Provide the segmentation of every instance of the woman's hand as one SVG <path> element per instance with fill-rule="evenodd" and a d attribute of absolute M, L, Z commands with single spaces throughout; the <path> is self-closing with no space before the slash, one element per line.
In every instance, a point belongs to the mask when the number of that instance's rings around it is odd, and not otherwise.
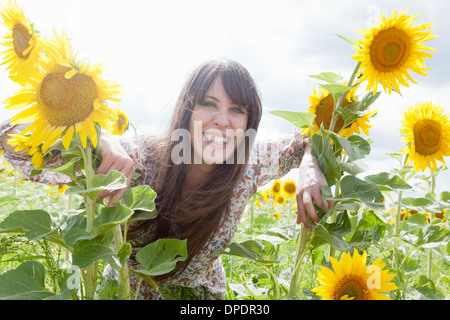
<path fill-rule="evenodd" d="M 115 203 L 114 198 L 115 197 L 121 200 L 124 193 L 130 186 L 135 170 L 135 163 L 121 145 L 119 140 L 103 131 L 102 130 L 101 139 L 101 154 L 102 160 L 99 166 L 95 172 L 97 174 L 107 174 L 112 171 L 116 170 L 123 174 L 126 178 L 127 187 L 122 189 L 116 190 L 112 192 L 105 190 L 100 193 L 97 199 L 102 199 L 111 196 L 111 199 L 107 205 L 112 207 Z"/>
<path fill-rule="evenodd" d="M 297 192 L 296 196 L 297 202 L 297 223 L 302 222 L 310 233 L 312 230 L 307 221 L 307 213 L 314 222 L 319 222 L 319 218 L 314 208 L 313 201 L 323 210 L 328 211 L 322 198 L 321 188 L 325 185 L 327 185 L 326 179 L 319 166 L 316 158 L 311 153 L 311 146 L 307 143 L 304 153 L 302 161 L 299 168 L 299 178 L 297 186 Z M 327 203 L 329 208 L 333 203 L 330 199 Z"/>

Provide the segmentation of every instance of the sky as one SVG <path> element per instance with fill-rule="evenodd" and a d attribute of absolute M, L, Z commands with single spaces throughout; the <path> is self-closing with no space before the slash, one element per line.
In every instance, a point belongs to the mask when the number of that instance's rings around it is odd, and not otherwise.
<path fill-rule="evenodd" d="M 433 31 L 438 37 L 424 44 L 437 50 L 431 59 L 425 59 L 428 69 L 426 77 L 410 72 L 418 84 L 402 89 L 402 94 L 382 94 L 375 104 L 378 114 L 371 120 L 370 139 L 373 140 L 371 154 L 364 160 L 370 169 L 362 175 L 388 171 L 399 164 L 386 154 L 405 148 L 400 136 L 402 113 L 408 107 L 423 102 L 430 101 L 441 106 L 446 113 L 450 113 L 449 81 L 450 61 L 450 22 L 446 14 L 450 8 L 450 2 L 442 0 L 372 1 L 362 0 L 342 1 L 320 0 L 303 1 L 297 0 L 230 0 L 226 1 L 206 0 L 168 0 L 164 1 L 142 0 L 76 0 L 15 0 L 42 35 L 50 38 L 54 29 L 59 33 L 65 30 L 78 57 L 94 63 L 101 62 L 106 67 L 101 77 L 123 84 L 122 102 L 109 105 L 120 107 L 127 113 L 139 132 L 159 133 L 166 129 L 179 91 L 190 73 L 198 64 L 213 58 L 231 58 L 243 64 L 253 76 L 261 94 L 264 112 L 258 135 L 262 137 L 289 134 L 292 129 L 288 122 L 269 113 L 275 110 L 306 112 L 308 108 L 308 97 L 319 82 L 308 76 L 329 71 L 339 73 L 347 80 L 356 63 L 351 57 L 355 52 L 351 45 L 335 35 L 339 34 L 354 38 L 362 38 L 355 30 L 366 29 L 374 24 L 374 18 L 380 18 L 383 12 L 389 16 L 395 8 L 399 13 L 408 8 L 409 14 L 421 12 L 414 25 L 431 22 Z M 9 79 L 4 67 L 0 65 L 0 102 L 10 97 L 18 87 Z M 450 191 L 450 170 L 446 170 L 438 176 L 438 192 Z M 15 114 L 0 107 L 0 122 Z M 415 190 L 422 192 L 416 185 Z"/>

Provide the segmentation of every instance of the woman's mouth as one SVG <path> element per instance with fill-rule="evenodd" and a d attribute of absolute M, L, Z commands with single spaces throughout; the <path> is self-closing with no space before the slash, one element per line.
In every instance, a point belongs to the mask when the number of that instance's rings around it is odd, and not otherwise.
<path fill-rule="evenodd" d="M 211 133 L 205 132 L 203 136 L 204 137 L 204 141 L 209 142 L 213 142 L 217 144 L 223 145 L 227 145 L 225 144 L 229 143 L 230 139 L 229 137 L 219 136 Z"/>

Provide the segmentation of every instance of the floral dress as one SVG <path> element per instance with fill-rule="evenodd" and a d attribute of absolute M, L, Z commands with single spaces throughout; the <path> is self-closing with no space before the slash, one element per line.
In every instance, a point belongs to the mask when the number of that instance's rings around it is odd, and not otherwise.
<path fill-rule="evenodd" d="M 138 299 L 164 299 L 163 292 L 171 291 L 178 287 L 189 288 L 194 295 L 200 299 L 222 299 L 226 291 L 226 275 L 220 257 L 221 253 L 230 243 L 236 231 L 248 200 L 256 193 L 257 189 L 272 180 L 282 177 L 292 169 L 298 167 L 303 155 L 305 140 L 299 129 L 294 128 L 293 133 L 275 140 L 261 141 L 256 140 L 253 146 L 248 165 L 234 190 L 230 203 L 228 213 L 222 216 L 217 230 L 211 240 L 200 250 L 181 274 L 165 281 L 161 286 L 163 290 L 157 291 L 145 282 L 140 283 L 140 278 L 135 275 L 131 275 L 130 284 L 135 291 L 139 288 Z M 140 171 L 141 175 L 136 183 L 153 187 L 155 159 L 154 155 L 156 151 L 145 135 L 141 135 L 133 139 L 121 138 L 121 144 L 135 162 L 136 169 Z M 4 151 L 4 158 L 19 171 L 27 177 L 33 168 L 28 157 L 15 155 Z M 32 177 L 32 181 L 48 184 L 64 184 L 69 182 L 67 177 L 58 173 L 46 172 Z M 116 277 L 112 268 L 105 268 L 104 277 Z M 0 138 L 10 127 L 9 123 L 4 123 L 0 128 Z M 52 164 L 63 161 L 59 156 L 55 155 Z"/>

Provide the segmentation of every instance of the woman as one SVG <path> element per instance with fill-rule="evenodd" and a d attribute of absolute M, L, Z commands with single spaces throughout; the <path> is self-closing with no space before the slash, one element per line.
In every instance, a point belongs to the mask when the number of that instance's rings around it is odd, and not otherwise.
<path fill-rule="evenodd" d="M 144 282 L 139 288 L 140 299 L 164 299 L 164 293 L 179 288 L 188 288 L 193 295 L 202 299 L 221 299 L 226 291 L 225 273 L 220 260 L 221 251 L 230 243 L 238 225 L 248 199 L 263 185 L 288 173 L 292 168 L 300 167 L 299 188 L 297 195 L 298 213 L 297 223 L 303 222 L 309 231 L 306 212 L 313 220 L 318 221 L 312 202 L 325 209 L 320 190 L 326 181 L 302 135 L 294 129 L 294 134 L 278 141 L 252 145 L 261 117 L 261 102 L 254 81 L 246 69 L 236 61 L 220 59 L 201 64 L 190 76 L 180 94 L 168 132 L 164 137 L 139 136 L 132 140 L 120 139 L 102 134 L 101 146 L 102 160 L 96 172 L 105 174 L 113 170 L 118 170 L 126 176 L 128 185 L 143 184 L 151 186 L 157 193 L 156 203 L 158 215 L 156 219 L 134 223 L 130 228 L 129 237 L 136 249 L 160 238 L 170 238 L 187 239 L 188 257 L 185 262 L 178 262 L 174 271 L 156 278 L 164 290 L 158 292 Z M 6 125 L 0 131 L 6 159 L 26 173 L 29 162 L 11 153 L 12 149 L 6 143 L 8 134 L 18 132 L 24 128 L 11 128 Z M 131 284 L 136 289 L 139 278 L 131 276 Z M 131 179 L 137 169 L 141 174 L 137 182 Z M 120 200 L 125 188 L 112 194 Z M 104 191 L 98 198 L 109 196 Z M 37 181 L 42 181 L 46 177 L 40 176 Z"/>

